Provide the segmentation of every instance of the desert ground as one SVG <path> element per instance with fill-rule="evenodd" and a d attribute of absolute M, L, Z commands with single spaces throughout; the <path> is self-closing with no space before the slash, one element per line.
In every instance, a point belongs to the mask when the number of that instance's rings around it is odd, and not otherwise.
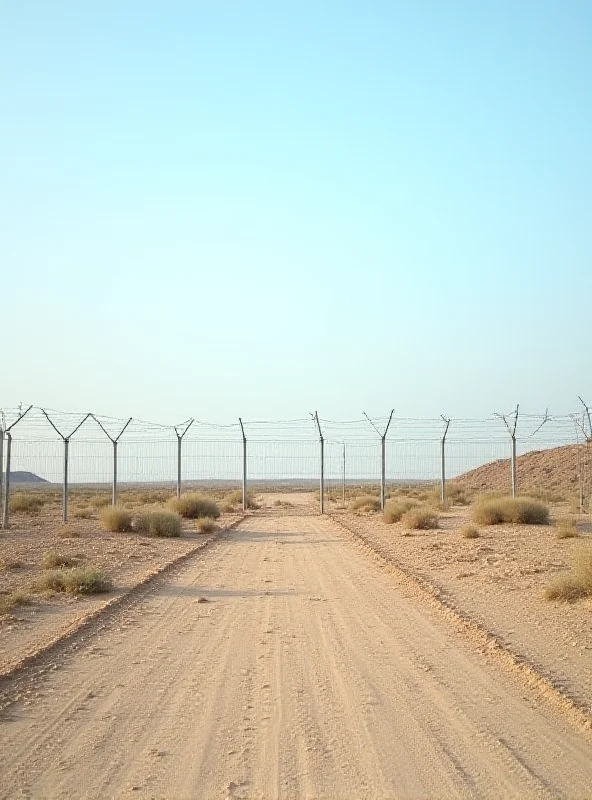
<path fill-rule="evenodd" d="M 481 525 L 478 538 L 466 539 L 459 532 L 470 517 L 470 507 L 456 505 L 438 512 L 438 529 L 410 531 L 399 523 L 386 524 L 379 513 L 353 510 L 332 499 L 323 518 L 311 493 L 259 494 L 256 511 L 229 510 L 220 517 L 219 530 L 203 535 L 187 520 L 180 538 L 164 539 L 101 531 L 96 512 L 72 520 L 65 535 L 55 502 L 36 514 L 14 515 L 10 530 L 0 532 L 2 593 L 31 592 L 48 552 L 58 552 L 106 571 L 114 581 L 112 592 L 84 597 L 35 592 L 0 618 L 0 797 L 63 798 L 404 798 L 505 797 L 586 798 L 592 796 L 592 601 L 587 597 L 571 603 L 545 600 L 546 583 L 568 570 L 575 550 L 592 544 L 588 523 L 579 522 L 579 537 L 557 539 L 552 525 Z"/>

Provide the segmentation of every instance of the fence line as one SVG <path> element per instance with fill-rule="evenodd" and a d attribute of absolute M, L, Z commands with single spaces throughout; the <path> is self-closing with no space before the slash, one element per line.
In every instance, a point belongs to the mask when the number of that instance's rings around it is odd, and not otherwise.
<path fill-rule="evenodd" d="M 10 492 L 21 472 L 29 472 L 62 488 L 62 519 L 67 522 L 69 487 L 73 484 L 108 484 L 111 488 L 111 503 L 116 505 L 120 484 L 141 483 L 172 483 L 180 496 L 184 484 L 221 481 L 241 488 L 244 508 L 247 504 L 248 482 L 319 482 L 320 510 L 323 514 L 326 491 L 339 491 L 344 501 L 348 483 L 371 482 L 379 486 L 381 507 L 385 507 L 387 482 L 427 482 L 440 485 L 441 500 L 446 500 L 446 482 L 484 464 L 508 459 L 507 486 L 516 495 L 522 475 L 518 464 L 520 455 L 565 446 L 566 469 L 565 490 L 578 491 L 580 511 L 590 504 L 592 463 L 590 448 L 592 441 L 590 409 L 581 401 L 585 410 L 561 416 L 519 414 L 519 406 L 510 414 L 500 414 L 484 419 L 421 419 L 389 417 L 369 417 L 344 422 L 320 418 L 317 411 L 308 418 L 278 421 L 253 420 L 221 425 L 189 418 L 178 425 L 163 425 L 130 418 L 118 419 L 91 413 L 74 414 L 32 407 L 0 411 L 0 489 L 3 527 L 9 527 Z M 543 490 L 544 477 L 524 475 L 526 485 L 539 481 Z M 370 425 L 379 437 L 370 438 Z"/>

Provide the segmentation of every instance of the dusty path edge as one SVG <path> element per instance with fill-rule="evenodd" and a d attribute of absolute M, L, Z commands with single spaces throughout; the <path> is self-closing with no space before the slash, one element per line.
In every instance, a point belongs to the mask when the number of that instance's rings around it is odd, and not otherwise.
<path fill-rule="evenodd" d="M 181 566 L 188 560 L 214 543 L 224 534 L 240 525 L 247 516 L 243 515 L 202 540 L 187 552 L 157 567 L 128 589 L 122 591 L 106 601 L 99 607 L 91 610 L 77 619 L 67 628 L 61 631 L 49 642 L 0 673 L 0 693 L 4 689 L 6 684 L 36 667 L 41 665 L 44 660 L 53 655 L 58 655 L 60 651 L 75 640 L 82 632 L 89 632 L 92 626 L 98 624 L 105 617 L 124 605 L 132 602 L 153 585 L 158 579 Z M 10 704 L 13 700 L 4 698 L 0 694 L 0 710 Z"/>
<path fill-rule="evenodd" d="M 391 558 L 382 554 L 354 524 L 329 513 L 327 516 L 335 523 L 346 538 L 376 562 L 411 593 L 422 601 L 427 603 L 468 639 L 479 651 L 517 676 L 524 685 L 553 708 L 564 716 L 592 741 L 592 711 L 567 693 L 550 678 L 541 673 L 536 665 L 523 656 L 512 651 L 501 639 L 454 604 L 439 587 L 427 579 L 413 574 Z"/>

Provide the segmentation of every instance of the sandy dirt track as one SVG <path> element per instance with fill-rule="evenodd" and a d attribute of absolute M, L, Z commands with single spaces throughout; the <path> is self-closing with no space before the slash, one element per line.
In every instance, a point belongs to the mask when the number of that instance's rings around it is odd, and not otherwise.
<path fill-rule="evenodd" d="M 592 796 L 592 743 L 575 729 L 467 646 L 460 636 L 396 588 L 388 576 L 339 535 L 338 525 L 320 517 L 264 515 L 250 517 L 176 572 L 162 579 L 134 604 L 115 614 L 76 650 L 55 658 L 44 678 L 24 687 L 21 699 L 5 711 L 0 724 L 0 797 L 103 798 L 359 798 L 552 797 L 583 798 Z"/>

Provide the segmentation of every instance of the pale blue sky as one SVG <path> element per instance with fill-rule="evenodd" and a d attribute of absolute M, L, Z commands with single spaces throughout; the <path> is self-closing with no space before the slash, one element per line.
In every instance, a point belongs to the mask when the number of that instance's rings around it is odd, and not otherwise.
<path fill-rule="evenodd" d="M 23 402 L 170 422 L 190 416 L 217 421 L 302 416 L 316 407 L 324 417 L 344 418 L 396 408 L 399 415 L 482 416 L 520 404 L 526 411 L 575 409 L 577 393 L 592 399 L 591 246 L 592 194 L 592 3 L 567 1 L 381 2 L 56 2 L 0 3 L 0 247 L 4 341 L 0 406 Z"/>

